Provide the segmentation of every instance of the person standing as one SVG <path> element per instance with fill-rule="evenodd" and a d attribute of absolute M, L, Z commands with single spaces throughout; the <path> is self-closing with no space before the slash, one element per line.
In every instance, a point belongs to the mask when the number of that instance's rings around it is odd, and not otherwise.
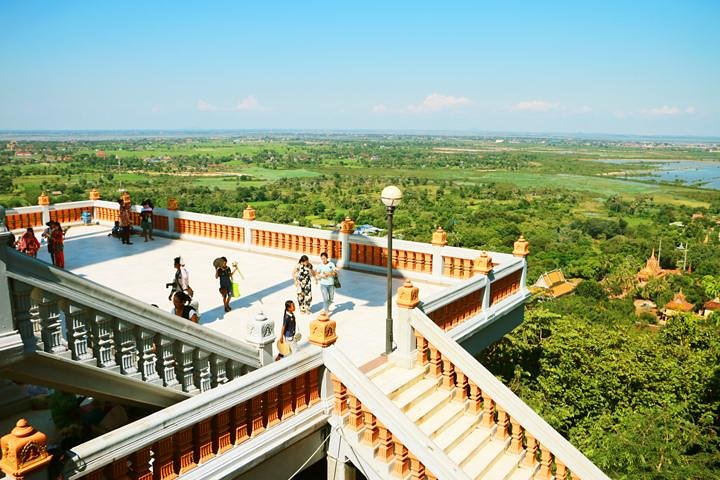
<path fill-rule="evenodd" d="M 177 292 L 187 293 L 191 298 L 194 293 L 189 285 L 189 276 L 188 272 L 184 267 L 184 263 L 181 257 L 174 257 L 174 267 L 176 270 L 174 278 L 174 281 L 165 286 L 172 286 L 172 290 L 167 300 L 172 300 L 173 295 Z"/>
<path fill-rule="evenodd" d="M 227 264 L 227 258 L 223 256 L 224 257 L 220 257 L 221 261 L 220 266 L 217 267 L 215 277 L 220 282 L 219 291 L 222 297 L 224 306 L 224 312 L 230 312 L 231 308 L 229 303 L 232 295 L 232 275 L 238 272 L 238 264 L 234 262 L 232 270 Z"/>
<path fill-rule="evenodd" d="M 35 258 L 40 248 L 40 243 L 35 236 L 34 231 L 32 227 L 28 227 L 25 233 L 23 234 L 18 242 L 17 247 L 19 251 L 25 253 L 31 257 Z"/>
<path fill-rule="evenodd" d="M 310 313 L 310 308 L 312 301 L 312 286 L 311 281 L 316 275 L 307 255 L 302 255 L 294 269 L 292 275 L 297 293 L 298 302 L 301 313 L 307 314 Z"/>
<path fill-rule="evenodd" d="M 297 344 L 295 339 L 296 333 L 296 321 L 294 313 L 295 309 L 295 303 L 291 300 L 287 300 L 285 303 L 285 308 L 281 330 L 281 335 L 282 341 L 286 343 L 289 348 L 289 353 L 282 356 L 287 356 L 297 351 Z"/>
<path fill-rule="evenodd" d="M 52 264 L 55 265 L 54 249 L 52 243 L 52 227 L 54 222 L 52 220 L 46 223 L 46 228 L 42 233 L 41 237 L 45 239 L 47 243 L 47 247 L 49 255 L 50 255 Z"/>
<path fill-rule="evenodd" d="M 320 254 L 321 264 L 316 268 L 317 276 L 319 279 L 320 290 L 323 297 L 323 309 L 326 314 L 330 314 L 330 306 L 333 302 L 334 298 L 335 283 L 334 278 L 337 274 L 337 268 L 333 262 L 329 261 L 328 255 L 325 251 Z"/>
<path fill-rule="evenodd" d="M 124 203 L 123 200 L 119 200 L 119 219 L 120 225 L 122 229 L 122 243 L 124 244 L 131 245 L 132 243 L 130 240 L 131 227 L 130 212 L 130 203 Z"/>
<path fill-rule="evenodd" d="M 64 268 L 64 232 L 59 222 L 55 221 L 51 221 L 52 225 L 51 227 L 49 247 L 52 247 L 52 256 L 54 265 L 60 268 Z"/>
<path fill-rule="evenodd" d="M 153 204 L 150 199 L 145 199 L 142 204 L 142 208 L 140 213 L 141 217 L 141 223 L 142 233 L 146 243 L 148 240 L 154 240 L 153 235 L 153 225 L 152 221 L 153 209 Z"/>

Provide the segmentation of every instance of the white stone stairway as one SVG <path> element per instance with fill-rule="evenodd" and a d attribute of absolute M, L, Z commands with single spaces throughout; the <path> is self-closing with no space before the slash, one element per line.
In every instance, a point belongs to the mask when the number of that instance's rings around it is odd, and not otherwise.
<path fill-rule="evenodd" d="M 399 367 L 388 362 L 369 372 L 368 377 L 385 394 L 440 448 L 472 479 L 511 480 L 531 480 L 538 469 L 537 464 L 533 467 L 522 466 L 525 451 L 518 454 L 507 452 L 511 439 L 496 439 L 496 426 L 488 427 L 482 425 L 482 412 L 474 413 L 469 410 L 469 402 L 460 396 L 456 387 L 448 388 L 442 386 L 442 377 L 436 377 L 430 374 L 428 366 L 419 366 L 409 369 Z"/>

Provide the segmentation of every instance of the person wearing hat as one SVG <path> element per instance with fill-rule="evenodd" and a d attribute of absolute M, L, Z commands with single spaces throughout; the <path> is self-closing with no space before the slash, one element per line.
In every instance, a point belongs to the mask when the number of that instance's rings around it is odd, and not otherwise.
<path fill-rule="evenodd" d="M 285 309 L 283 318 L 283 322 L 281 330 L 281 334 L 277 344 L 279 352 L 278 358 L 286 357 L 293 353 L 297 350 L 296 335 L 296 321 L 294 313 L 295 309 L 295 303 L 291 300 L 287 300 L 285 303 Z"/>

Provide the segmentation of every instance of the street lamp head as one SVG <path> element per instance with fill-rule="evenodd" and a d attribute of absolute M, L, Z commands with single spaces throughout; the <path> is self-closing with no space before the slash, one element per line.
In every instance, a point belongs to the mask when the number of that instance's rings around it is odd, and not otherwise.
<path fill-rule="evenodd" d="M 384 205 L 388 207 L 396 207 L 400 202 L 402 198 L 402 191 L 397 187 L 393 185 L 384 188 L 381 193 L 381 199 Z"/>

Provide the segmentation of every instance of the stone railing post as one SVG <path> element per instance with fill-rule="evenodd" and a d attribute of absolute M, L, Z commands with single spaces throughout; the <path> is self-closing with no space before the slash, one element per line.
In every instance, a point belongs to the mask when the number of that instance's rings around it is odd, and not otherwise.
<path fill-rule="evenodd" d="M 419 289 L 413 285 L 409 279 L 406 279 L 404 285 L 398 289 L 397 298 L 397 320 L 394 324 L 394 330 L 393 334 L 397 347 L 395 351 L 391 354 L 391 358 L 395 364 L 404 368 L 412 368 L 413 362 L 413 353 L 415 349 L 415 339 L 411 322 L 412 311 L 419 303 Z"/>
<path fill-rule="evenodd" d="M 48 196 L 43 191 L 38 198 L 38 205 L 42 207 L 42 221 L 43 225 L 50 221 L 50 215 L 49 210 L 50 200 Z"/>
<path fill-rule="evenodd" d="M 529 244 L 522 234 L 519 238 L 514 244 L 513 256 L 523 258 L 523 268 L 521 276 L 520 288 L 524 288 L 526 286 L 527 276 L 527 257 L 530 253 L 529 248 Z"/>
<path fill-rule="evenodd" d="M 355 231 L 355 222 L 350 217 L 346 217 L 341 224 L 340 232 L 341 250 L 341 256 L 337 266 L 342 268 L 350 262 L 351 249 L 350 244 L 350 235 Z"/>
<path fill-rule="evenodd" d="M 491 283 L 494 277 L 492 273 L 493 267 L 492 258 L 488 255 L 486 251 L 482 251 L 480 256 L 473 261 L 473 272 L 487 276 L 487 282 L 483 292 L 482 307 L 482 311 L 487 312 L 487 310 L 490 306 L 491 294 Z"/>
<path fill-rule="evenodd" d="M 175 198 L 169 198 L 167 202 L 168 231 L 168 234 L 172 237 L 175 233 L 175 221 L 177 217 L 178 203 Z"/>
<path fill-rule="evenodd" d="M 244 246 L 248 251 L 252 250 L 252 228 L 248 223 L 244 227 Z M 243 215 L 242 219 L 248 222 L 254 221 L 256 218 L 256 213 L 254 209 L 249 205 L 243 210 Z"/>
<path fill-rule="evenodd" d="M 48 469 L 53 456 L 46 451 L 47 435 L 37 431 L 24 419 L 20 419 L 13 430 L 8 434 L 0 438 L 0 447 L 3 454 L 0 463 L 0 468 L 5 474 L 7 479 L 40 480 L 50 479 Z"/>
<path fill-rule="evenodd" d="M 310 322 L 309 329 L 310 333 L 309 338 L 310 343 L 324 348 L 335 343 L 337 339 L 336 330 L 336 322 L 328 317 L 328 315 L 322 311 L 318 317 Z"/>
<path fill-rule="evenodd" d="M 261 365 L 267 365 L 273 362 L 272 345 L 276 339 L 276 335 L 274 331 L 274 322 L 267 317 L 264 313 L 260 312 L 256 316 L 254 320 L 248 321 L 247 326 L 247 331 L 246 340 L 257 347 Z"/>
<path fill-rule="evenodd" d="M 438 226 L 436 231 L 432 235 L 431 245 L 433 245 L 432 268 L 432 275 L 436 277 L 441 277 L 443 270 L 443 260 L 442 249 L 447 243 L 447 232 L 444 231 L 441 226 Z"/>

